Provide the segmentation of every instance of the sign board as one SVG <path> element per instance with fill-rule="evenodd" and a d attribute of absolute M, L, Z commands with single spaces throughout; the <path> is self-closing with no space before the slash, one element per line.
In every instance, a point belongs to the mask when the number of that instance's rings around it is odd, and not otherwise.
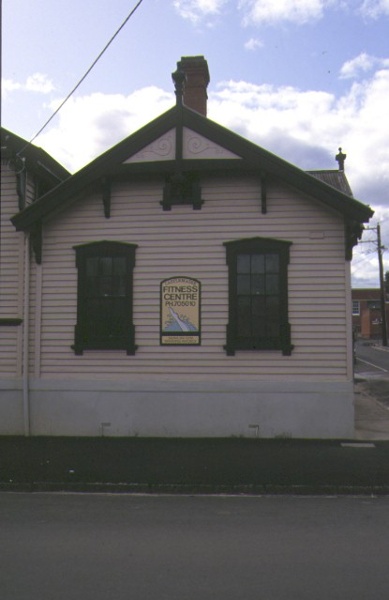
<path fill-rule="evenodd" d="M 160 293 L 161 301 L 160 321 L 161 341 L 161 345 L 200 345 L 200 326 L 201 284 L 198 280 L 187 277 L 181 276 L 167 279 L 162 281 Z"/>

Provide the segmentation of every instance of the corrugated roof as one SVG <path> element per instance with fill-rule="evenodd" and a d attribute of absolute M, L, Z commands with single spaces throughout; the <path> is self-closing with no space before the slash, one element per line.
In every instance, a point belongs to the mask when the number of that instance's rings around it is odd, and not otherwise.
<path fill-rule="evenodd" d="M 346 176 L 344 171 L 334 170 L 322 170 L 318 171 L 307 171 L 307 173 L 329 185 L 337 189 L 351 197 L 353 197 L 353 194 Z"/>

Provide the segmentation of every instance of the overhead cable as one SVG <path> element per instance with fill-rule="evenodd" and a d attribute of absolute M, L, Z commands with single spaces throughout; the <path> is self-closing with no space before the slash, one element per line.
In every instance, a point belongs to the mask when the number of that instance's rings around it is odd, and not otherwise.
<path fill-rule="evenodd" d="M 111 44 L 144 0 L 139 0 L 135 6 L 131 11 L 123 22 L 102 50 L 82 77 L 71 91 L 67 96 L 61 103 L 55 111 L 45 123 L 27 144 L 17 153 L 19 154 L 30 144 L 37 138 L 52 120 L 58 113 L 79 87 L 83 82 L 106 51 Z"/>

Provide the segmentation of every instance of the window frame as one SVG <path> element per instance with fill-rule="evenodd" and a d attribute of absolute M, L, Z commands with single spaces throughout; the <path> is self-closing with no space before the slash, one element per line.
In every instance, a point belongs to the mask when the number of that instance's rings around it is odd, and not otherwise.
<path fill-rule="evenodd" d="M 372 311 L 381 311 L 381 300 L 379 299 L 372 299 L 366 301 L 367 308 Z"/>
<path fill-rule="evenodd" d="M 281 351 L 284 356 L 290 356 L 294 346 L 291 343 L 291 330 L 288 318 L 288 266 L 290 258 L 290 248 L 292 242 L 268 238 L 256 237 L 225 242 L 229 284 L 228 300 L 229 306 L 229 320 L 227 326 L 227 339 L 224 348 L 228 356 L 233 356 L 237 350 L 256 351 Z M 238 330 L 238 304 L 237 299 L 238 295 L 237 284 L 238 277 L 237 268 L 237 257 L 241 254 L 260 255 L 277 254 L 279 258 L 278 292 L 279 304 L 279 322 L 280 330 L 278 338 L 266 338 L 252 337 L 240 338 Z"/>
<path fill-rule="evenodd" d="M 360 317 L 360 300 L 357 300 L 353 299 L 352 302 L 352 316 L 358 317 L 359 315 Z"/>
<path fill-rule="evenodd" d="M 166 177 L 165 184 L 163 190 L 163 199 L 160 203 L 164 211 L 170 211 L 172 206 L 181 205 L 192 205 L 194 210 L 200 210 L 204 202 L 201 196 L 201 188 L 198 173 L 194 172 L 188 172 L 184 173 L 180 172 L 175 173 Z"/>
<path fill-rule="evenodd" d="M 133 322 L 133 272 L 135 265 L 135 252 L 138 245 L 114 241 L 98 241 L 72 247 L 76 253 L 76 265 L 78 272 L 77 295 L 77 322 L 75 326 L 75 342 L 72 348 L 76 355 L 82 355 L 85 350 L 126 350 L 127 355 L 134 355 L 136 350 L 135 341 L 135 328 Z M 87 319 L 88 301 L 89 296 L 87 278 L 87 260 L 91 258 L 115 258 L 124 257 L 126 261 L 125 266 L 125 290 L 123 296 L 125 300 L 126 307 L 124 314 L 122 335 L 93 336 L 89 330 L 90 326 Z M 111 301 L 115 296 L 107 294 L 107 301 Z"/>

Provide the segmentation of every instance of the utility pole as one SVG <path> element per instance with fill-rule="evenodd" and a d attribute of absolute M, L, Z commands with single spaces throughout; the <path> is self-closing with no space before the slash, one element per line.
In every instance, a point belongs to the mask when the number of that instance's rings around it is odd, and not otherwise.
<path fill-rule="evenodd" d="M 383 267 L 383 259 L 382 255 L 384 247 L 381 244 L 381 234 L 380 225 L 378 222 L 377 227 L 377 248 L 378 252 L 379 272 L 380 288 L 381 304 L 382 340 L 383 346 L 388 346 L 387 321 L 386 317 L 385 294 L 384 270 Z"/>

